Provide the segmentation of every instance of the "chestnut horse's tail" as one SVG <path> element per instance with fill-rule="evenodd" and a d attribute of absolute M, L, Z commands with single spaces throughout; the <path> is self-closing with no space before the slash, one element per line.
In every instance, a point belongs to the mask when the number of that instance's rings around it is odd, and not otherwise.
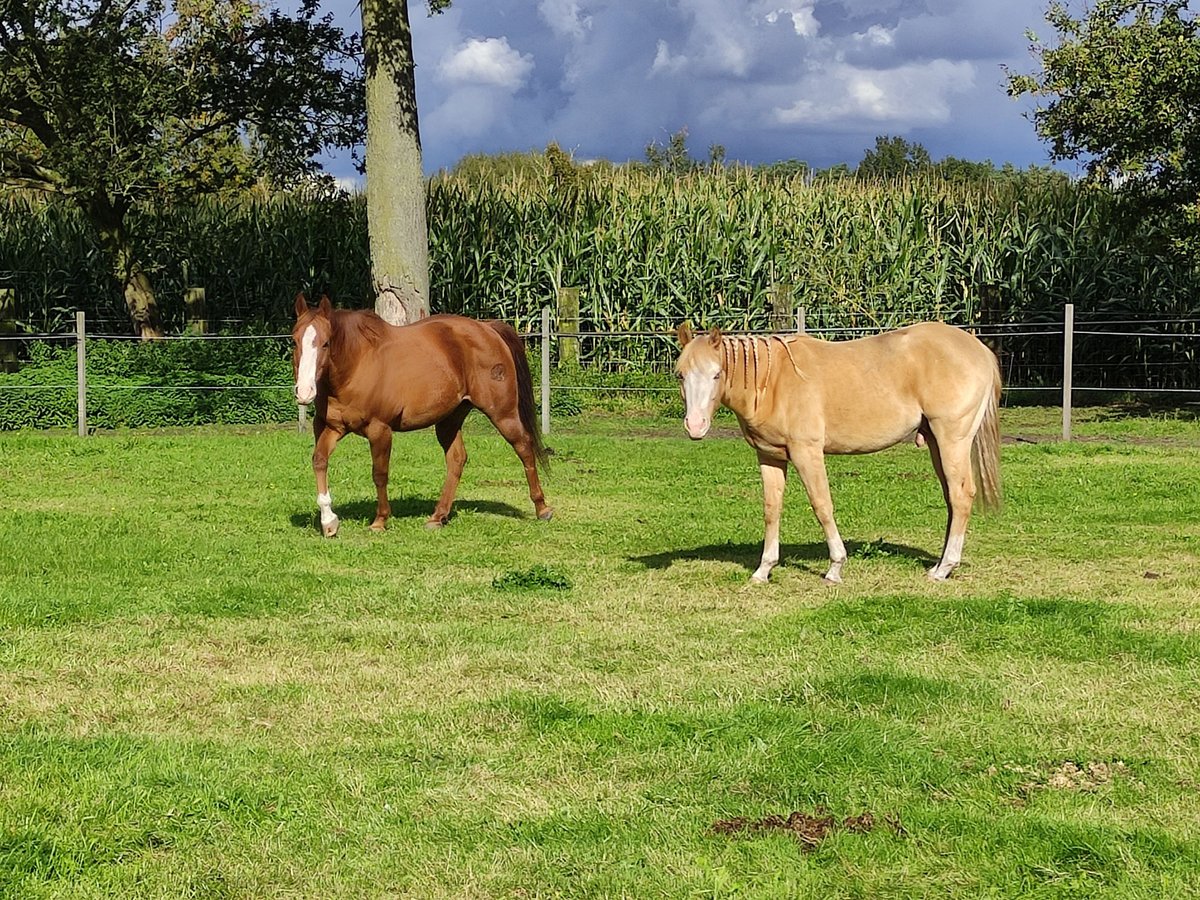
<path fill-rule="evenodd" d="M 521 422 L 531 437 L 536 458 L 543 469 L 549 471 L 549 453 L 543 442 L 537 415 L 532 378 L 522 338 L 514 328 L 506 322 L 498 320 L 491 320 L 486 323 L 504 340 L 512 355 L 516 370 L 518 399 L 518 414 Z"/>

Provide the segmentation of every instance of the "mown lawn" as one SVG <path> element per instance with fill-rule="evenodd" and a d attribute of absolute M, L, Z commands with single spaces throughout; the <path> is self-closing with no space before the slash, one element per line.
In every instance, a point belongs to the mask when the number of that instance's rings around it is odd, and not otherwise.
<path fill-rule="evenodd" d="M 678 421 L 608 415 L 555 421 L 553 474 L 544 482 L 556 519 L 536 522 L 515 455 L 481 419 L 468 428 L 470 459 L 452 524 L 436 533 L 422 527 L 440 487 L 443 462 L 432 433 L 398 436 L 393 456 L 393 521 L 384 535 L 367 530 L 374 506 L 366 441 L 344 440 L 330 468 L 339 539 L 318 536 L 309 438 L 284 429 L 0 436 L 0 897 L 325 897 L 551 896 L 1176 897 L 1200 894 L 1200 423 L 1183 416 L 1116 420 L 1103 411 L 1076 413 L 1077 444 L 1056 444 L 1057 411 L 1004 410 L 1002 428 L 1030 439 L 1004 446 L 1005 511 L 972 521 L 963 568 L 944 586 L 923 579 L 943 534 L 942 500 L 925 453 L 907 445 L 875 456 L 829 460 L 835 503 L 851 555 L 841 588 L 822 584 L 826 547 L 794 475 L 784 510 L 783 561 L 766 588 L 746 584 L 761 549 L 761 495 L 752 452 L 736 438 L 687 442 Z"/>

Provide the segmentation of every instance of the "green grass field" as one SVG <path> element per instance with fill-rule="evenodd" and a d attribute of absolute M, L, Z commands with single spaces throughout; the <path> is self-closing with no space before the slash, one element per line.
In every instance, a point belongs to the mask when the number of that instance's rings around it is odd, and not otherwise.
<path fill-rule="evenodd" d="M 331 482 L 342 535 L 318 536 L 309 436 L 282 429 L 0 436 L 0 897 L 171 897 L 1179 897 L 1200 895 L 1200 422 L 1184 417 L 1115 418 L 1101 409 L 1076 414 L 1080 443 L 1056 444 L 1057 411 L 1004 410 L 1002 429 L 1028 438 L 1004 447 L 1005 510 L 973 519 L 962 569 L 944 586 L 924 580 L 945 526 L 940 494 L 925 452 L 908 445 L 875 456 L 829 459 L 835 505 L 850 554 L 841 588 L 822 584 L 826 547 L 794 474 L 784 509 L 783 560 L 768 587 L 749 586 L 762 538 L 760 486 L 752 452 L 737 438 L 687 442 L 677 420 L 608 415 L 555 421 L 553 470 L 545 485 L 556 519 L 536 522 L 516 457 L 481 418 L 468 426 L 469 463 L 451 525 L 434 533 L 422 527 L 441 485 L 442 457 L 431 432 L 397 436 L 392 473 L 393 522 L 383 535 L 367 530 L 374 506 L 366 441 L 347 438 L 332 459 Z"/>

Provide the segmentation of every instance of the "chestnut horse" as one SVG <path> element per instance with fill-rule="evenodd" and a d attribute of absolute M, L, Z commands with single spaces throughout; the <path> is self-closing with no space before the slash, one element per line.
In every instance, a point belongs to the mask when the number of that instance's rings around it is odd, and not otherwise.
<path fill-rule="evenodd" d="M 391 326 L 371 310 L 334 310 L 326 296 L 312 309 L 302 293 L 295 298 L 294 355 L 295 397 L 299 404 L 315 403 L 313 426 L 316 441 L 312 459 L 322 531 L 332 538 L 339 530 L 328 487 L 328 460 L 338 441 L 348 432 L 363 435 L 370 441 L 377 508 L 371 529 L 383 530 L 391 513 L 387 490 L 393 432 L 433 427 L 446 456 L 447 473 L 441 495 L 426 525 L 435 528 L 446 524 L 467 457 L 460 428 L 471 410 L 478 407 L 513 447 L 523 464 L 538 519 L 549 520 L 554 512 L 546 505 L 536 467 L 548 461 L 536 420 L 532 381 L 522 341 L 511 325 L 497 321 L 482 322 L 460 316 L 436 315 L 405 326 Z"/>
<path fill-rule="evenodd" d="M 765 538 L 761 561 L 751 580 L 764 583 L 779 559 L 779 527 L 788 461 L 796 466 L 827 541 L 831 563 L 824 579 L 837 584 L 847 554 L 834 519 L 824 455 L 877 452 L 914 436 L 918 447 L 926 443 L 947 504 L 948 520 L 941 559 L 928 573 L 931 580 L 944 581 L 960 562 L 968 519 L 978 490 L 983 506 L 996 507 L 1000 501 L 998 403 L 1002 384 L 996 357 L 976 337 L 949 325 L 930 322 L 856 340 L 828 342 L 801 335 L 723 337 L 718 329 L 695 341 L 686 322 L 677 331 L 683 349 L 676 367 L 686 407 L 685 429 L 696 441 L 706 435 L 718 403 L 734 411 L 747 442 L 757 451 L 764 491 Z"/>

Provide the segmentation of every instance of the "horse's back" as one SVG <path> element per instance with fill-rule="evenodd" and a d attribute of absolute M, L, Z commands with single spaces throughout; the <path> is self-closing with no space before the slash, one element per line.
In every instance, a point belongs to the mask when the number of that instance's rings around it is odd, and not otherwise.
<path fill-rule="evenodd" d="M 514 356 L 497 330 L 486 323 L 453 314 L 437 314 L 403 326 L 390 326 L 375 348 L 358 359 L 338 400 L 353 431 L 358 430 L 371 420 L 386 422 L 395 430 L 410 430 L 428 427 L 449 415 L 465 401 L 486 408 L 494 401 L 498 387 L 515 381 Z"/>
<path fill-rule="evenodd" d="M 856 340 L 827 342 L 813 339 L 794 344 L 800 375 L 792 401 L 783 401 L 796 428 L 808 428 L 803 421 L 810 421 L 824 436 L 827 452 L 871 452 L 902 440 L 925 420 L 972 418 L 987 394 L 992 390 L 995 360 L 990 350 L 969 332 L 944 324 L 931 321 Z"/>

